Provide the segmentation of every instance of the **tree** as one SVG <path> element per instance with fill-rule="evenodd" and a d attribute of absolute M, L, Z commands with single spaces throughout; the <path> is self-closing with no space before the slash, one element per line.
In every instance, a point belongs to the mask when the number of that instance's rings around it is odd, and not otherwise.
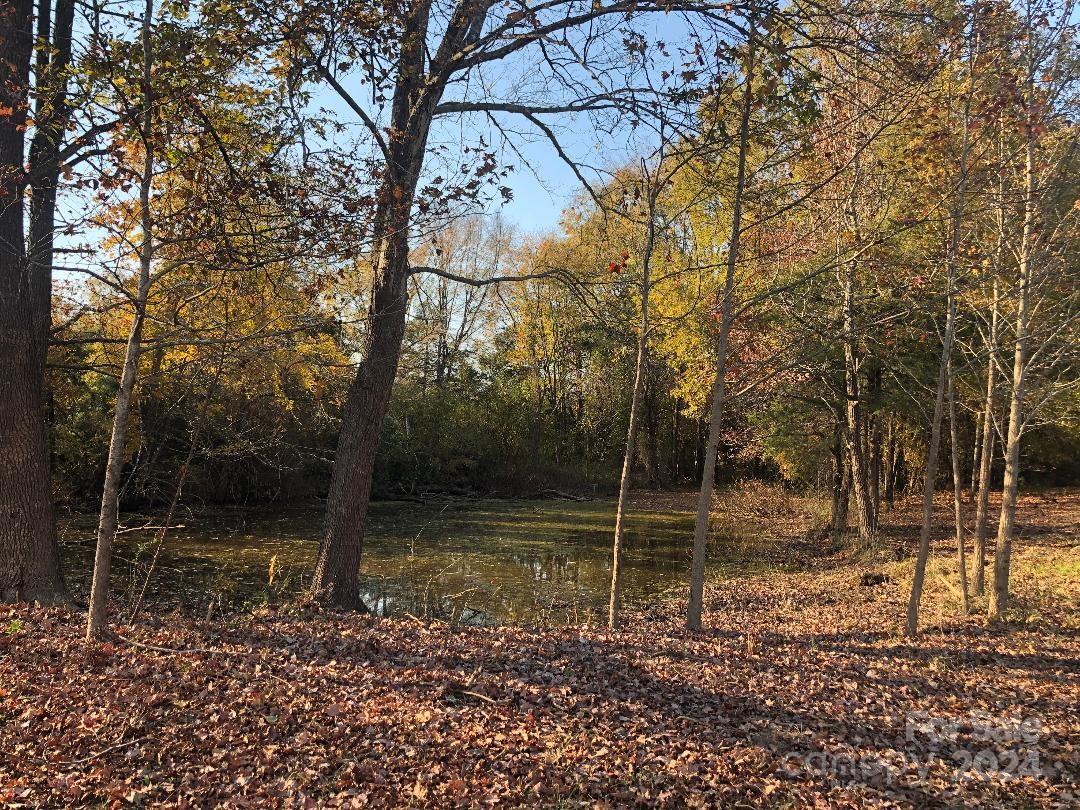
<path fill-rule="evenodd" d="M 962 488 L 959 457 L 959 432 L 957 427 L 955 397 L 951 367 L 948 371 L 947 388 L 948 414 L 950 430 L 950 448 L 953 490 L 954 524 L 957 547 L 957 566 L 960 582 L 962 613 L 967 614 L 970 610 L 966 554 L 962 513 Z"/>
<path fill-rule="evenodd" d="M 154 64 L 153 33 L 154 1 L 146 0 L 141 24 L 141 114 L 138 133 L 142 148 L 143 164 L 138 179 L 139 242 L 135 250 L 138 263 L 137 286 L 133 301 L 134 310 L 123 361 L 108 452 L 100 511 L 86 634 L 87 640 L 101 638 L 105 626 L 112 547 L 118 524 L 120 478 L 124 463 L 125 438 L 142 347 L 142 334 L 150 288 L 156 238 L 151 207 L 155 169 L 155 105 L 153 75 Z"/>
<path fill-rule="evenodd" d="M 919 606 L 921 599 L 933 522 L 933 502 L 936 480 L 942 420 L 947 390 L 951 391 L 950 373 L 956 325 L 956 294 L 957 262 L 968 189 L 970 138 L 969 125 L 975 82 L 975 68 L 978 58 L 978 19 L 973 17 L 970 23 L 970 33 L 967 38 L 969 53 L 967 77 L 968 89 L 964 97 L 963 112 L 960 118 L 961 145 L 957 168 L 957 178 L 951 211 L 950 238 L 945 260 L 946 270 L 946 314 L 933 411 L 931 416 L 929 446 L 924 470 L 923 489 L 923 512 L 918 549 L 906 620 L 906 634 L 913 637 L 918 631 Z M 960 523 L 959 500 L 957 500 L 956 523 L 961 550 L 963 545 Z M 954 470 L 954 490 L 958 485 L 959 472 Z M 966 608 L 967 594 L 965 577 L 964 586 L 964 600 Z M 951 414 L 950 425 L 955 432 L 955 420 Z"/>
<path fill-rule="evenodd" d="M 1061 9 L 1029 2 L 1020 21 L 1018 67 L 1019 124 L 1022 155 L 1020 205 L 1021 232 L 1016 250 L 1015 315 L 1013 331 L 1013 360 L 1008 408 L 1008 429 L 1004 444 L 1005 469 L 988 612 L 991 621 L 1003 619 L 1008 605 L 1011 556 L 1020 478 L 1020 448 L 1022 437 L 1038 408 L 1024 402 L 1037 367 L 1050 381 L 1050 388 L 1037 405 L 1044 406 L 1059 390 L 1053 383 L 1056 370 L 1071 363 L 1075 341 L 1069 339 L 1077 319 L 1075 288 L 1057 298 L 1060 277 L 1051 270 L 1060 260 L 1060 250 L 1078 210 L 1071 191 L 1062 196 L 1057 179 L 1075 168 L 1076 124 L 1063 114 L 1076 89 L 1075 46 L 1070 5 Z M 1037 348 L 1032 351 L 1033 313 L 1041 309 Z"/>
<path fill-rule="evenodd" d="M 275 162 L 264 157 L 266 148 L 282 145 L 268 138 L 257 143 L 237 135 L 238 125 L 249 124 L 251 134 L 267 135 L 256 124 L 260 94 L 241 80 L 232 41 L 183 24 L 184 10 L 172 8 L 155 20 L 154 0 L 145 0 L 136 48 L 120 40 L 99 51 L 112 76 L 113 102 L 118 109 L 139 110 L 131 125 L 117 127 L 112 134 L 117 164 L 102 167 L 101 178 L 121 191 L 117 200 L 92 222 L 112 234 L 103 247 L 115 252 L 114 288 L 132 312 L 125 337 L 103 483 L 86 636 L 89 641 L 104 635 L 113 542 L 118 528 L 121 479 L 126 464 L 129 421 L 137 403 L 135 392 L 145 345 L 144 336 L 152 288 L 183 275 L 183 266 L 216 258 L 204 250 L 215 241 L 225 255 L 241 253 L 251 231 L 269 225 L 272 193 L 252 204 L 253 192 Z M 184 300 L 186 304 L 209 296 L 214 283 Z M 127 275 L 129 257 L 135 258 L 134 280 Z M 164 342 L 158 335 L 154 346 L 159 352 Z M 126 196 L 126 189 L 134 186 L 135 197 Z M 246 257 L 254 261 L 258 254 L 251 250 Z M 97 277 L 107 281 L 108 273 L 96 273 Z M 261 174 L 247 171 L 254 165 Z"/>
<path fill-rule="evenodd" d="M 370 132 L 377 166 L 370 248 L 374 280 L 362 357 L 345 403 L 312 591 L 314 599 L 341 607 L 363 609 L 357 582 L 377 447 L 399 362 L 407 315 L 410 242 L 416 215 L 433 201 L 455 203 L 476 194 L 498 172 L 494 154 L 483 159 L 455 189 L 434 182 L 420 189 L 434 124 L 450 115 L 520 116 L 551 142 L 559 157 L 573 163 L 545 116 L 606 112 L 643 117 L 656 99 L 624 76 L 627 49 L 635 53 L 645 41 L 641 35 L 621 30 L 628 22 L 651 13 L 681 11 L 694 15 L 714 10 L 710 4 L 654 4 L 617 0 L 608 4 L 558 0 L 533 8 L 523 5 L 500 6 L 488 0 L 462 0 L 445 6 L 430 0 L 419 0 L 384 16 L 341 15 L 331 6 L 319 24 L 289 35 L 290 63 L 302 75 L 330 86 Z M 534 53 L 558 97 L 546 100 L 526 97 L 500 85 L 476 100 L 452 94 L 490 85 L 480 77 L 491 67 L 507 66 Z M 364 63 L 364 80 L 371 83 L 374 105 L 366 106 L 342 84 L 356 61 Z M 576 71 L 578 47 L 592 51 L 589 69 Z M 299 21 L 306 23 L 314 17 L 305 10 Z M 385 111 L 385 124 L 376 123 Z"/>
<path fill-rule="evenodd" d="M 33 2 L 18 0 L 0 9 L 0 371 L 6 383 L 0 387 L 0 600 L 23 600 L 51 603 L 67 601 L 67 590 L 61 570 L 55 531 L 43 388 L 50 323 L 52 240 L 59 148 L 68 118 L 66 95 L 74 2 L 59 0 L 53 21 L 49 2 L 40 3 L 37 40 L 32 32 Z M 28 119 L 30 75 L 35 46 L 37 51 L 35 133 L 31 143 L 29 173 L 24 168 L 24 142 Z M 29 185 L 31 193 L 30 251 L 24 234 L 24 193 Z"/>
<path fill-rule="evenodd" d="M 644 234 L 640 254 L 641 273 L 639 290 L 640 320 L 638 324 L 634 370 L 626 437 L 616 510 L 612 571 L 608 616 L 609 629 L 619 628 L 623 547 L 629 494 L 637 451 L 639 426 L 646 389 L 650 333 L 650 299 L 654 284 L 652 273 L 655 251 L 673 222 L 690 205 L 683 205 L 682 210 L 664 211 L 660 206 L 661 197 L 677 174 L 702 153 L 702 144 L 708 150 L 712 138 L 707 134 L 691 138 L 684 136 L 683 143 L 671 144 L 672 135 L 661 118 L 659 133 L 660 144 L 655 155 L 655 166 L 643 159 L 635 181 L 640 184 L 633 195 L 638 204 L 631 203 L 630 209 L 640 208 L 640 213 L 635 217 Z M 612 259 L 611 272 L 618 273 L 618 259 Z M 624 270 L 629 254 L 624 249 L 621 262 Z M 625 217 L 630 211 L 619 211 Z"/>
<path fill-rule="evenodd" d="M 990 320 L 986 334 L 987 363 L 985 397 L 983 405 L 982 432 L 975 520 L 973 594 L 980 596 L 984 594 L 985 555 L 991 472 L 994 455 L 995 435 L 994 425 L 996 417 L 995 402 L 996 370 L 997 366 L 999 295 L 997 272 L 993 281 L 992 305 Z M 999 207 L 999 232 L 998 245 L 995 251 L 995 271 L 999 271 L 1004 239 L 1003 201 Z"/>
<path fill-rule="evenodd" d="M 716 363 L 710 403 L 708 435 L 696 513 L 690 579 L 690 593 L 687 610 L 687 627 L 700 630 L 704 584 L 706 543 L 713 496 L 716 461 L 725 393 L 725 375 L 728 359 L 728 343 L 734 311 L 733 295 L 743 226 L 742 211 L 747 174 L 747 153 L 749 145 L 751 116 L 754 102 L 754 80 L 756 64 L 757 38 L 755 27 L 751 21 L 748 37 L 739 124 L 737 161 L 732 199 L 732 217 L 724 280 L 719 302 L 719 327 L 716 340 Z"/>

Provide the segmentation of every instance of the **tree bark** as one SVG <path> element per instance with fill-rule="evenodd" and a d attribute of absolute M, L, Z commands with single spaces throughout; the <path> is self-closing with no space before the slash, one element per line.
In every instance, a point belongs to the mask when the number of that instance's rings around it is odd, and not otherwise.
<path fill-rule="evenodd" d="M 345 609 L 366 610 L 359 591 L 359 570 L 378 441 L 388 407 L 400 356 L 407 311 L 408 214 L 399 212 L 401 205 L 391 204 L 381 219 L 388 231 L 377 266 L 378 281 L 370 310 L 370 324 L 363 357 L 346 397 L 328 497 L 323 536 L 318 553 L 312 589 L 316 601 Z M 415 187 L 415 179 L 403 193 L 411 197 Z"/>
<path fill-rule="evenodd" d="M 1004 452 L 1005 466 L 1001 506 L 994 558 L 994 579 L 988 607 L 988 616 L 993 622 L 1003 618 L 1008 606 L 1010 565 L 1019 479 L 1019 462 L 1026 377 L 1031 263 L 1035 224 L 1035 160 L 1034 137 L 1030 123 L 1026 135 L 1024 215 L 1019 265 L 1019 297 L 1016 315 L 1015 343 L 1007 438 Z M 1029 100 L 1034 97 L 1033 90 L 1029 90 Z"/>
<path fill-rule="evenodd" d="M 948 310 L 937 383 L 928 452 L 923 474 L 923 512 L 918 551 L 907 613 L 906 634 L 911 637 L 917 634 L 920 603 L 929 551 L 930 540 L 933 524 L 933 501 L 938 459 L 947 370 L 951 354 L 955 320 L 955 302 L 952 290 L 954 270 L 950 268 L 948 278 L 950 288 Z"/>
<path fill-rule="evenodd" d="M 0 601 L 26 600 L 47 604 L 67 601 L 68 594 L 61 570 L 55 527 L 45 414 L 44 373 L 50 323 L 50 283 L 45 264 L 28 257 L 24 235 L 24 196 L 27 180 L 24 168 L 24 131 L 27 121 L 28 92 L 33 39 L 32 28 L 33 4 L 28 0 L 15 0 L 0 9 L 0 105 L 12 111 L 0 117 L 0 374 L 5 382 L 0 387 Z"/>
<path fill-rule="evenodd" d="M 975 422 L 972 443 L 972 461 L 970 473 L 970 479 L 967 491 L 967 499 L 970 505 L 974 503 L 977 495 L 978 479 L 978 473 L 981 462 L 982 414 L 978 410 L 975 414 Z"/>
<path fill-rule="evenodd" d="M 983 595 L 985 588 L 985 554 L 987 531 L 989 496 L 995 440 L 994 423 L 994 403 L 999 303 L 999 291 L 997 278 L 993 286 L 993 305 L 988 342 L 987 378 L 982 427 L 982 449 L 980 457 L 979 481 L 976 505 L 974 550 L 973 591 L 976 595 Z"/>
<path fill-rule="evenodd" d="M 890 416 L 887 432 L 885 455 L 884 488 L 884 499 L 890 510 L 894 507 L 895 490 L 898 462 L 898 441 L 895 416 Z"/>
<path fill-rule="evenodd" d="M 375 283 L 369 314 L 369 327 L 359 365 L 345 401 L 327 503 L 323 535 L 317 557 L 311 593 L 314 600 L 325 605 L 354 610 L 367 610 L 359 591 L 359 571 L 377 449 L 400 358 L 408 305 L 409 241 L 412 207 L 435 107 L 441 95 L 441 84 L 423 81 L 424 51 L 430 6 L 419 2 L 407 19 L 401 36 L 402 52 L 391 111 L 391 137 L 374 218 Z"/>
<path fill-rule="evenodd" d="M 106 625 L 112 548 L 118 526 L 119 496 L 128 421 L 137 376 L 142 344 L 142 333 L 150 285 L 154 246 L 153 214 L 151 209 L 154 168 L 153 114 L 154 106 L 152 78 L 153 62 L 152 30 L 153 14 L 153 0 L 146 0 L 141 34 L 143 54 L 141 123 L 144 160 L 140 186 L 140 221 L 142 233 L 139 249 L 139 276 L 134 315 L 128 338 L 116 402 L 102 494 L 86 633 L 87 641 L 103 637 Z"/>
<path fill-rule="evenodd" d="M 918 630 L 919 610 L 924 582 L 933 522 L 933 502 L 946 384 L 950 369 L 956 317 L 956 275 L 961 226 L 965 209 L 968 174 L 969 136 L 968 126 L 973 91 L 969 90 L 965 99 L 961 123 L 961 146 L 959 158 L 959 175 L 951 217 L 951 233 L 946 258 L 947 311 L 930 433 L 930 439 L 923 479 L 923 513 L 918 550 L 908 606 L 905 631 L 909 637 L 917 635 Z M 978 39 L 973 29 L 969 60 L 969 77 L 973 75 Z"/>
<path fill-rule="evenodd" d="M 34 114 L 35 130 L 30 146 L 29 163 L 31 178 L 31 189 L 29 258 L 32 270 L 36 336 L 43 353 L 41 360 L 43 367 L 51 330 L 51 292 L 56 206 L 60 172 L 60 152 L 71 113 L 68 97 L 67 73 L 70 67 L 75 0 L 56 0 L 55 15 L 50 13 L 50 0 L 38 0 L 38 42 L 47 45 L 39 50 L 36 67 L 38 98 Z"/>
<path fill-rule="evenodd" d="M 869 467 L 864 439 L 865 431 L 864 418 L 860 388 L 855 307 L 855 261 L 849 261 L 844 272 L 844 334 L 846 405 L 846 431 L 849 460 L 859 524 L 859 542 L 865 546 L 873 542 L 875 522 L 869 479 Z"/>
<path fill-rule="evenodd" d="M 609 598 L 608 623 L 609 629 L 618 629 L 620 622 L 620 608 L 622 577 L 622 563 L 626 513 L 633 468 L 645 381 L 648 345 L 650 277 L 651 258 L 655 236 L 655 201 L 659 189 L 651 187 L 647 190 L 648 208 L 648 221 L 642 261 L 641 305 L 634 380 L 626 441 L 617 506 L 613 551 L 612 574 Z"/>
<path fill-rule="evenodd" d="M 847 529 L 851 483 L 850 467 L 845 460 L 843 429 L 842 425 L 837 424 L 833 448 L 833 486 L 829 525 L 829 529 L 834 543 L 841 542 Z"/>
<path fill-rule="evenodd" d="M 746 181 L 746 162 L 753 97 L 752 85 L 755 66 L 756 33 L 751 19 L 748 41 L 748 58 L 740 120 L 739 146 L 733 204 L 732 223 L 721 304 L 721 319 L 717 337 L 715 373 L 712 389 L 708 430 L 696 513 L 690 579 L 690 591 L 687 610 L 687 627 L 692 630 L 701 630 L 707 537 L 713 496 L 717 455 L 725 396 L 725 374 L 728 350 L 728 340 L 733 317 L 733 302 L 735 275 L 739 254 L 743 199 Z"/>
<path fill-rule="evenodd" d="M 883 456 L 881 432 L 878 418 L 874 416 L 871 421 L 870 438 L 870 478 L 872 511 L 874 516 L 874 530 L 876 533 L 881 501 L 882 454 Z"/>
<path fill-rule="evenodd" d="M 961 478 L 959 456 L 959 433 L 956 422 L 955 395 L 952 374 L 950 365 L 947 384 L 948 412 L 950 429 L 951 459 L 953 487 L 954 524 L 958 550 L 957 562 L 961 588 L 962 613 L 966 614 L 970 612 L 969 591 L 962 514 L 962 494 L 963 486 Z"/>

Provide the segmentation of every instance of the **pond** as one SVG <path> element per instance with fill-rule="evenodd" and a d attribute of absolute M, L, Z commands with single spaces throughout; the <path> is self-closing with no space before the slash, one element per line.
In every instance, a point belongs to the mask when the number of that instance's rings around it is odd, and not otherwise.
<path fill-rule="evenodd" d="M 615 503 L 604 500 L 582 502 L 547 500 L 543 501 L 458 501 L 430 504 L 387 502 L 373 504 L 362 560 L 362 579 L 365 602 L 381 615 L 406 615 L 441 618 L 464 623 L 576 623 L 600 620 L 607 613 Z M 209 600 L 224 609 L 278 601 L 302 590 L 310 582 L 322 518 L 318 509 L 248 509 L 234 508 L 178 516 L 163 545 L 146 594 L 155 605 L 206 611 Z M 688 512 L 634 511 L 629 519 L 624 558 L 625 604 L 640 607 L 687 581 L 694 514 Z M 128 601 L 140 588 L 154 551 L 155 531 L 130 529 L 159 521 L 157 517 L 125 515 L 126 530 L 118 537 L 112 591 Z M 63 548 L 76 585 L 90 568 L 94 526 L 90 516 L 76 516 L 62 527 Z"/>

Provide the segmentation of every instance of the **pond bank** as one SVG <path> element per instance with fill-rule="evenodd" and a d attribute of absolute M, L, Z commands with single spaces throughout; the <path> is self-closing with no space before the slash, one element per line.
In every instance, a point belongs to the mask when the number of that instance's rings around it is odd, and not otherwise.
<path fill-rule="evenodd" d="M 591 619 L 606 602 L 610 545 L 608 525 L 614 514 L 610 501 L 547 501 L 453 501 L 425 506 L 388 501 L 373 505 L 362 561 L 363 597 L 381 615 L 410 615 L 482 624 L 531 622 L 578 623 Z M 151 582 L 151 596 L 158 603 L 200 614 L 210 598 L 228 612 L 284 603 L 303 591 L 313 566 L 322 514 L 318 509 L 217 509 L 187 516 L 182 527 L 168 533 Z M 628 599 L 634 604 L 644 603 L 682 580 L 686 542 L 693 520 L 685 514 L 638 512 L 631 523 L 627 569 Z M 152 554 L 153 532 L 133 532 L 122 538 L 121 591 L 144 579 Z M 89 538 L 85 527 L 71 527 L 71 569 L 86 568 L 89 545 L 74 538 Z M 128 523 L 152 522 L 133 516 Z"/>
<path fill-rule="evenodd" d="M 383 616 L 411 616 L 474 624 L 581 625 L 603 621 L 608 598 L 614 501 L 606 499 L 581 502 L 564 500 L 496 501 L 449 500 L 424 506 L 398 502 L 374 503 L 362 565 L 366 600 Z M 188 512 L 169 533 L 149 581 L 148 596 L 156 611 L 180 609 L 192 618 L 205 616 L 210 602 L 215 614 L 283 607 L 304 591 L 317 548 L 321 510 L 236 508 Z M 752 484 L 716 493 L 708 570 L 713 578 L 742 578 L 755 573 L 827 570 L 850 565 L 850 551 L 821 533 L 829 508 L 823 499 L 769 486 Z M 696 491 L 635 491 L 632 496 L 624 580 L 626 602 L 631 610 L 653 610 L 686 587 Z M 1018 515 L 1020 538 L 1048 535 L 1077 538 L 1080 494 L 1074 491 L 1048 491 L 1024 496 Z M 919 499 L 909 498 L 882 513 L 878 543 L 858 559 L 884 566 L 909 558 L 915 549 L 921 517 Z M 154 556 L 154 532 L 132 530 L 120 535 L 113 584 L 119 616 L 141 587 Z M 85 589 L 93 542 L 93 515 L 81 515 L 62 522 L 62 545 L 76 594 Z M 947 560 L 955 553 L 951 498 L 942 492 L 936 503 L 934 549 L 940 567 L 956 578 Z M 158 522 L 154 516 L 127 515 L 128 529 Z M 957 582 L 946 588 L 955 595 Z"/>
<path fill-rule="evenodd" d="M 0 748 L 0 804 L 57 805 L 111 804 L 269 806 L 473 806 L 490 803 L 555 806 L 901 806 L 1066 807 L 1076 798 L 1080 740 L 1074 709 L 1080 702 L 1076 533 L 1080 500 L 1025 504 L 1027 526 L 1042 512 L 1058 521 L 1018 543 L 1015 562 L 1016 624 L 989 628 L 980 616 L 958 616 L 945 586 L 928 588 L 925 633 L 914 641 L 898 636 L 911 564 L 841 562 L 815 570 L 712 580 L 706 590 L 706 632 L 692 636 L 681 629 L 682 600 L 661 600 L 617 634 L 594 628 L 453 627 L 444 622 L 322 614 L 239 616 L 213 623 L 153 615 L 119 630 L 129 641 L 86 647 L 79 613 L 0 606 L 0 712 L 7 732 Z M 877 588 L 860 586 L 862 573 L 885 570 L 890 580 Z M 951 556 L 937 559 L 930 581 L 949 576 Z"/>
<path fill-rule="evenodd" d="M 365 601 L 381 616 L 407 615 L 479 624 L 578 624 L 598 620 L 606 610 L 610 577 L 610 551 L 615 505 L 613 500 L 453 500 L 426 503 L 380 502 L 373 504 L 361 570 Z M 168 533 L 149 580 L 148 595 L 159 609 L 180 608 L 197 617 L 209 608 L 229 612 L 285 603 L 304 590 L 313 565 L 323 513 L 317 508 L 220 508 L 187 512 Z M 635 492 L 624 558 L 624 597 L 630 608 L 644 608 L 688 579 L 695 493 L 688 492 Z M 119 537 L 114 590 L 125 602 L 142 587 L 154 556 L 156 533 L 138 528 L 159 523 L 153 515 L 126 515 L 127 530 Z M 767 535 L 769 526 L 719 522 L 711 563 L 742 573 L 759 568 L 762 561 L 746 551 Z M 68 571 L 88 572 L 93 542 L 93 515 L 75 515 L 61 526 Z"/>

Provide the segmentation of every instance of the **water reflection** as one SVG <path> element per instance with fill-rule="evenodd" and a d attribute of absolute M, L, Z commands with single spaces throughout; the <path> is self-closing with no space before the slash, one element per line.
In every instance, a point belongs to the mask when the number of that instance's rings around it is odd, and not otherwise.
<path fill-rule="evenodd" d="M 423 507 L 413 504 L 382 503 L 374 505 L 361 569 L 365 601 L 381 615 L 436 617 L 463 623 L 576 623 L 601 617 L 606 609 L 610 576 L 610 547 L 615 505 L 608 502 L 551 502 L 477 502 Z M 273 510 L 230 509 L 185 516 L 165 540 L 147 595 L 160 605 L 197 609 L 212 598 L 224 608 L 283 600 L 305 587 L 313 564 L 321 520 L 319 510 Z M 639 512 L 630 518 L 624 565 L 625 598 L 628 604 L 642 606 L 685 580 L 694 518 L 690 513 Z M 122 593 L 138 591 L 152 555 L 153 532 L 133 532 L 120 535 L 114 588 Z M 64 546 L 73 571 L 87 571 L 92 550 L 92 522 L 76 516 L 64 528 Z M 129 527 L 151 522 L 137 516 L 126 516 Z"/>

